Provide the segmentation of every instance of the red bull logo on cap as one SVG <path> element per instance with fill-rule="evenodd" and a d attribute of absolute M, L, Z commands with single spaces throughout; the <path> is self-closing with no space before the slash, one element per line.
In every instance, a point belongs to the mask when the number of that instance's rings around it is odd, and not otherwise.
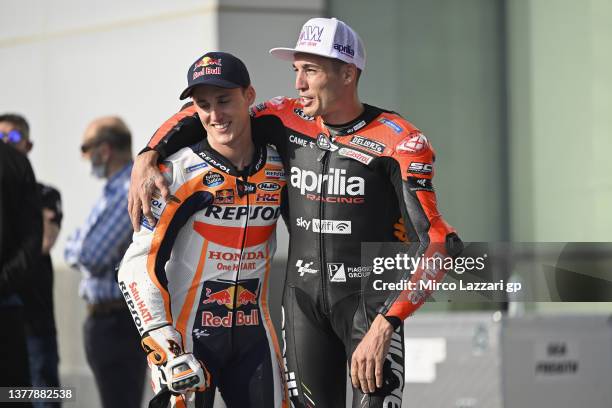
<path fill-rule="evenodd" d="M 202 59 L 195 63 L 194 70 L 198 68 L 210 66 L 211 65 L 222 66 L 221 58 L 212 58 L 208 56 L 206 56 L 202 58 Z"/>
<path fill-rule="evenodd" d="M 206 56 L 194 64 L 194 69 L 193 78 L 194 80 L 199 77 L 203 75 L 221 75 L 222 58 L 213 58 Z M 211 66 L 216 66 L 214 68 Z"/>

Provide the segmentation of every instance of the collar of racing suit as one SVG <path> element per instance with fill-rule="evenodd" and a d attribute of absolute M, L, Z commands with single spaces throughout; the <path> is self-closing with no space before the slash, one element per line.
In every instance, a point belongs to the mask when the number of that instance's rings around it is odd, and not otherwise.
<path fill-rule="evenodd" d="M 231 161 L 226 158 L 220 153 L 210 146 L 209 142 L 206 138 L 192 146 L 191 149 L 204 160 L 220 170 L 221 170 L 230 175 L 244 178 L 252 175 L 258 172 L 266 163 L 267 150 L 265 144 L 259 143 L 256 141 L 261 138 L 254 137 L 253 142 L 255 146 L 254 152 L 250 164 L 241 171 L 237 170 Z"/>
<path fill-rule="evenodd" d="M 356 118 L 344 124 L 332 124 L 326 123 L 321 120 L 321 124 L 328 129 L 332 138 L 339 136 L 344 136 L 352 134 L 364 127 L 375 119 L 380 115 L 382 110 L 380 109 L 364 103 L 363 105 L 364 109 L 362 113 Z"/>

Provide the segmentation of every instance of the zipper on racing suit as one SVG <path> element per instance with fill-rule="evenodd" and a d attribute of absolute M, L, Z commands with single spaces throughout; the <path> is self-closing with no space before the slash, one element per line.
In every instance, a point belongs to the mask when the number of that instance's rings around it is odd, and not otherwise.
<path fill-rule="evenodd" d="M 321 193 L 319 203 L 319 250 L 321 274 L 321 287 L 323 299 L 323 310 L 325 314 L 329 314 L 331 309 L 331 305 L 329 305 L 329 299 L 327 293 L 327 279 L 325 265 L 325 247 L 323 231 L 321 227 L 323 223 L 325 213 L 324 212 L 324 207 L 326 195 L 326 191 L 328 187 L 327 182 L 324 189 L 322 184 L 321 187 Z M 330 150 L 323 150 L 317 160 L 321 162 L 322 166 L 322 175 L 326 174 L 328 170 Z M 331 141 L 330 135 L 324 135 Z"/>
<path fill-rule="evenodd" d="M 247 188 L 248 184 L 248 175 L 244 174 L 243 179 L 245 184 L 246 206 L 247 211 L 246 214 L 246 219 L 243 228 L 244 231 L 240 251 L 240 257 L 238 263 L 239 263 L 234 283 L 233 304 L 232 310 L 231 337 L 230 335 L 231 343 L 230 347 L 233 351 L 234 329 L 235 329 L 236 315 L 236 310 L 238 293 L 238 283 L 240 275 L 242 263 L 242 259 L 246 238 L 250 214 L 250 210 L 249 195 Z M 238 193 L 238 183 L 236 183 L 236 193 Z M 249 169 L 250 172 L 250 166 Z"/>

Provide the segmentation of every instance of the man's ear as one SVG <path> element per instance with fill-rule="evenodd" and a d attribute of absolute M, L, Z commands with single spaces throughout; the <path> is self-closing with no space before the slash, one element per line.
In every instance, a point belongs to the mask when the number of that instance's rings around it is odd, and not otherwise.
<path fill-rule="evenodd" d="M 356 82 L 357 78 L 357 67 L 353 64 L 345 64 L 343 68 L 343 80 L 346 85 L 347 85 L 353 82 Z"/>
<path fill-rule="evenodd" d="M 256 92 L 253 86 L 251 85 L 250 85 L 246 88 L 245 92 L 245 96 L 247 100 L 248 104 L 248 106 L 251 106 L 255 101 L 256 96 Z"/>
<path fill-rule="evenodd" d="M 33 141 L 32 143 L 29 139 L 26 144 L 26 151 L 29 152 L 32 150 L 33 146 Z"/>

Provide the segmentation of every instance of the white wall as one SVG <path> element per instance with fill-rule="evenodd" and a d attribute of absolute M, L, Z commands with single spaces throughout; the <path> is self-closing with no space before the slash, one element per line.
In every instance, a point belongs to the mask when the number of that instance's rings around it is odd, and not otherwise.
<path fill-rule="evenodd" d="M 206 48 L 214 47 L 217 41 L 215 9 L 212 1 L 186 1 L 175 3 L 160 1 L 103 2 L 62 0 L 58 1 L 2 1 L 0 15 L 0 112 L 13 111 L 24 114 L 31 124 L 34 147 L 31 158 L 38 178 L 59 188 L 64 198 L 65 222 L 54 253 L 56 260 L 60 260 L 66 235 L 83 221 L 103 185 L 90 177 L 88 164 L 80 159 L 79 149 L 82 133 L 89 122 L 97 116 L 117 114 L 125 118 L 133 133 L 134 145 L 139 149 L 162 121 L 179 107 L 178 95 L 185 82 L 186 67 Z"/>

